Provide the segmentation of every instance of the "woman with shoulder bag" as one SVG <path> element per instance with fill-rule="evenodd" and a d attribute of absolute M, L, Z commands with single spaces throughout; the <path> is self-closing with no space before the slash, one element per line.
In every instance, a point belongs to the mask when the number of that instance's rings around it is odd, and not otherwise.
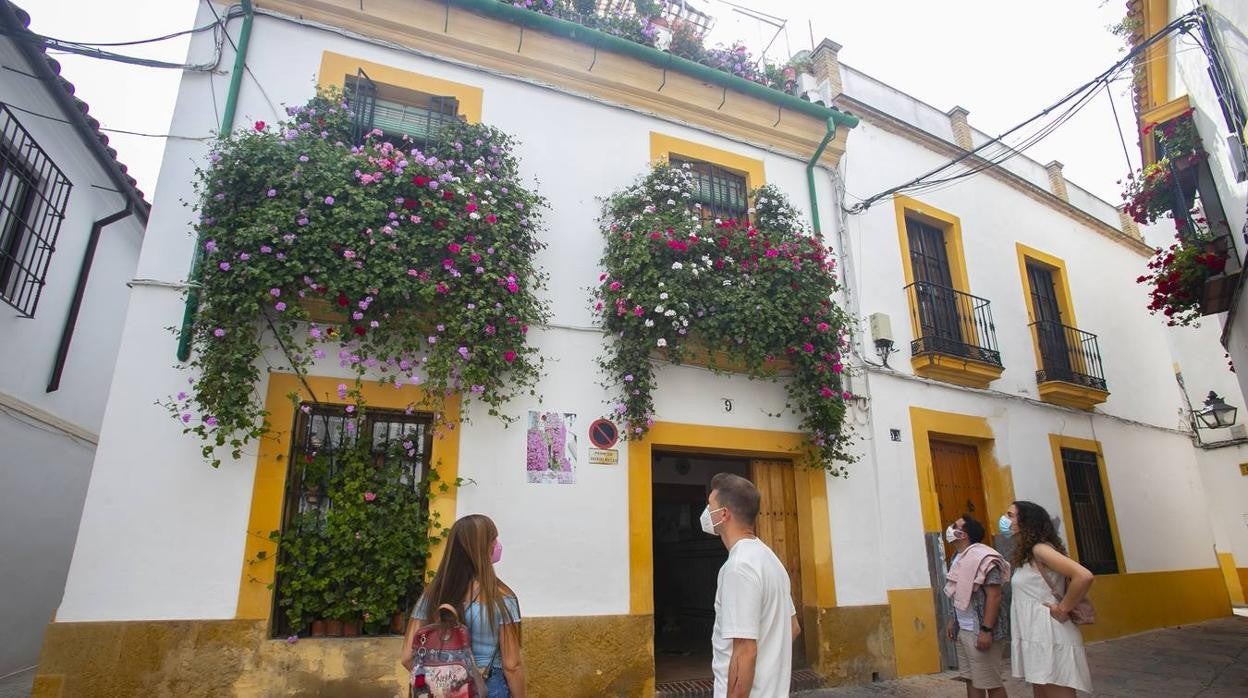
<path fill-rule="evenodd" d="M 1025 501 L 1016 501 L 1010 506 L 1006 516 L 1010 523 L 1009 530 L 1018 537 L 1013 559 L 1011 622 L 1012 632 L 1011 662 L 1013 675 L 1030 683 L 1037 698 L 1074 697 L 1077 690 L 1091 693 L 1092 687 L 1082 636 L 1075 622 L 1086 623 L 1092 620 L 1091 605 L 1084 599 L 1094 580 L 1091 572 L 1067 556 L 1066 551 L 1047 512 L 1039 505 Z"/>
<path fill-rule="evenodd" d="M 432 581 L 426 588 L 412 613 L 403 645 L 403 665 L 410 668 L 415 654 L 414 641 L 418 629 L 438 621 L 431 609 L 439 609 L 444 604 L 451 606 L 469 630 L 473 658 L 484 676 L 487 698 L 526 698 L 525 677 L 521 654 L 520 612 L 517 598 L 513 591 L 495 576 L 494 566 L 501 558 L 502 549 L 494 521 L 483 515 L 469 515 L 458 520 L 451 529 L 443 558 Z"/>

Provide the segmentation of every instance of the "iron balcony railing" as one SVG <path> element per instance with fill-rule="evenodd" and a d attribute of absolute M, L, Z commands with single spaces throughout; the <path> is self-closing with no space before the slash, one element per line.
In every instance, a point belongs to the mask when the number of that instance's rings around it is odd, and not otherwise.
<path fill-rule="evenodd" d="M 1097 336 L 1056 322 L 1039 321 L 1031 324 L 1041 353 L 1042 369 L 1037 371 L 1037 382 L 1063 381 L 1103 391 L 1107 389 Z"/>
<path fill-rule="evenodd" d="M 989 300 L 930 282 L 915 282 L 906 287 L 913 322 L 917 332 L 911 346 L 912 355 L 937 354 L 949 355 L 1002 366 L 1001 356 L 997 343 Z"/>

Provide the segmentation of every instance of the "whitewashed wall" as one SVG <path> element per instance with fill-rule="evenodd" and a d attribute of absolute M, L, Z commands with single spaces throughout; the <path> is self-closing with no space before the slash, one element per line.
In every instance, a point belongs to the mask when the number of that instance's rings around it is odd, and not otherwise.
<path fill-rule="evenodd" d="M 477 482 L 458 492 L 459 515 L 483 511 L 497 520 L 507 549 L 499 573 L 517 590 L 527 615 L 621 614 L 628 611 L 627 445 L 622 445 L 619 466 L 587 465 L 587 424 L 608 409 L 595 364 L 604 342 L 593 327 L 588 288 L 597 282 L 603 240 L 596 224 L 600 197 L 632 182 L 648 165 L 652 130 L 764 160 L 767 180 L 789 191 L 798 210 L 806 211 L 804 163 L 658 119 L 481 72 L 261 17 L 256 19 L 247 63 L 276 106 L 301 103 L 312 95 L 323 51 L 327 50 L 484 88 L 483 120 L 517 136 L 523 175 L 539 180 L 539 191 L 550 200 L 543 236 L 550 245 L 537 260 L 552 276 L 547 294 L 553 313 L 552 327 L 530 333 L 549 361 L 540 403 L 518 400 L 508 408 L 517 418 L 536 408 L 578 413 L 581 462 L 575 486 L 528 485 L 524 481 L 524 430 L 480 415 L 461 430 L 460 474 Z M 254 457 L 212 469 L 197 456 L 198 444 L 152 402 L 185 388 L 186 374 L 173 367 L 176 340 L 164 328 L 176 323 L 183 310 L 180 294 L 165 288 L 137 287 L 103 431 L 80 538 L 59 620 L 233 618 L 254 470 Z M 659 419 L 715 425 L 792 430 L 796 421 L 766 417 L 784 406 L 783 388 L 734 377 L 715 377 L 701 369 L 665 367 L 655 399 Z M 177 202 L 189 198 L 194 166 L 206 159 L 206 145 L 170 142 L 158 184 L 150 237 L 141 254 L 139 276 L 174 282 L 185 279 L 192 253 L 188 211 Z M 173 131 L 195 135 L 215 130 L 208 76 L 193 73 L 184 77 L 173 120 Z M 243 81 L 237 124 L 278 120 L 276 113 L 249 77 Z M 191 42 L 191 62 L 202 60 L 212 49 L 203 36 Z M 832 218 L 830 183 L 819 181 L 823 219 Z M 227 79 L 216 77 L 218 100 L 226 93 Z M 326 375 L 346 375 L 334 364 L 319 370 Z M 726 396 L 739 406 L 728 414 L 721 407 Z"/>
<path fill-rule="evenodd" d="M 0 394 L 6 407 L 0 408 L 0 585 L 0 620 L 9 630 L 0 646 L 0 676 L 35 664 L 44 628 L 58 604 L 73 547 L 90 471 L 94 436 L 100 427 L 128 296 L 126 282 L 131 279 L 142 240 L 142 227 L 133 216 L 103 230 L 58 392 L 46 392 L 92 223 L 125 207 L 122 195 L 95 187 L 115 188 L 71 125 L 13 109 L 14 116 L 73 184 L 55 248 L 45 275 L 46 284 L 32 318 L 23 317 L 9 305 L 0 303 Z M 0 102 L 58 119 L 66 119 L 40 81 L 25 74 L 32 71 L 10 40 L 0 40 L 0 63 L 15 70 L 0 70 Z"/>
<path fill-rule="evenodd" d="M 872 370 L 869 375 L 871 401 L 870 426 L 864 430 L 863 456 L 849 482 L 832 486 L 833 547 L 839 603 L 883 603 L 886 589 L 924 587 L 928 581 L 909 406 L 985 417 L 993 431 L 997 463 L 1011 468 L 1016 497 L 1036 501 L 1055 515 L 1062 515 L 1049 433 L 1101 441 L 1128 572 L 1214 567 L 1214 535 L 1205 511 L 1204 488 L 1190 439 L 1179 431 L 1182 400 L 1174 378 L 1168 336 L 1162 322 L 1148 314 L 1146 292 L 1134 282 L 1144 269 L 1148 257 L 1099 234 L 1095 230 L 993 178 L 981 175 L 915 198 L 960 218 L 971 293 L 990 300 L 1005 371 L 987 393 L 916 380 L 909 365 L 910 324 L 893 201 L 880 201 L 864 214 L 849 216 L 845 227 L 855 262 L 855 283 L 860 297 L 860 322 L 876 311 L 889 314 L 898 351 L 889 361 L 895 372 Z M 1065 260 L 1078 328 L 1097 334 L 1111 397 L 1091 414 L 1038 403 L 1036 362 L 1016 249 L 1016 241 Z M 864 120 L 852 133 L 843 170 L 851 202 L 921 174 L 947 159 Z M 1102 220 L 1117 220 L 1113 207 L 1087 196 L 1090 212 Z M 878 520 L 864 522 L 862 501 L 874 492 Z M 891 106 L 900 115 L 927 106 Z M 888 105 L 875 91 L 861 98 Z M 889 429 L 901 430 L 901 442 L 890 441 Z M 878 363 L 866 336 L 867 359 Z M 1002 512 L 986 512 L 990 524 Z M 847 96 L 859 98 L 847 81 Z"/>

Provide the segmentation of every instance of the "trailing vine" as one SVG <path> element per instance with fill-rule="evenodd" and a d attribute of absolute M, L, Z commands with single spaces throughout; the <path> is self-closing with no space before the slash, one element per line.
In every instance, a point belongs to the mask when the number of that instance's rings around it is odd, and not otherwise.
<path fill-rule="evenodd" d="M 603 231 L 607 241 L 600 283 L 595 292 L 595 306 L 612 341 L 600 363 L 609 387 L 619 391 L 613 414 L 626 423 L 628 438 L 640 438 L 654 422 L 655 358 L 662 357 L 678 365 L 692 358 L 705 361 L 712 370 L 741 372 L 753 378 L 784 380 L 788 396 L 786 408 L 795 412 L 808 438 L 809 460 L 834 474 L 844 474 L 844 464 L 852 461 L 845 422 L 847 393 L 842 386 L 843 356 L 848 340 L 848 316 L 831 300 L 838 289 L 832 255 L 817 238 L 804 230 L 800 217 L 780 190 L 768 185 L 752 191 L 751 221 L 704 220 L 696 203 L 696 185 L 689 171 L 659 163 L 634 185 L 612 195 L 604 204 Z"/>
<path fill-rule="evenodd" d="M 542 360 L 526 339 L 529 326 L 544 321 L 547 311 L 537 294 L 545 282 L 533 261 L 542 244 L 536 235 L 544 200 L 521 183 L 511 137 L 487 125 L 459 123 L 443 127 L 423 150 L 405 140 L 392 144 L 374 130 L 361 146 L 351 144 L 351 116 L 340 95 L 331 91 L 288 111 L 289 119 L 273 127 L 263 122 L 221 138 L 198 176 L 200 258 L 196 269 L 201 303 L 192 327 L 191 388 L 166 405 L 187 430 L 203 440 L 202 454 L 218 467 L 223 446 L 237 459 L 244 445 L 266 432 L 265 409 L 257 389 L 270 348 L 281 352 L 289 369 L 301 376 L 317 365 L 327 372 L 334 363 L 355 373 L 355 387 L 339 391 L 342 401 L 351 393 L 360 405 L 358 386 L 365 378 L 393 384 L 422 386 L 428 399 L 417 407 L 441 417 L 445 399 L 457 393 L 505 421 L 501 406 L 517 394 L 534 391 Z"/>

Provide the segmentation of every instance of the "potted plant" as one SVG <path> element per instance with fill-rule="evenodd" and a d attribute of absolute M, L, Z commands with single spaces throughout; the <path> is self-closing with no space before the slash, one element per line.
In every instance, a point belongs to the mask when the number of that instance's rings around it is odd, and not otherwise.
<path fill-rule="evenodd" d="M 1188 213 L 1195 186 L 1194 166 L 1207 157 L 1192 117 L 1193 110 L 1189 109 L 1173 119 L 1159 125 L 1151 125 L 1143 130 L 1143 138 L 1154 138 L 1158 145 L 1158 159 L 1127 177 L 1123 196 L 1125 211 L 1137 222 L 1143 224 L 1153 223 L 1160 217 L 1169 216 L 1180 220 Z"/>
<path fill-rule="evenodd" d="M 1207 287 L 1209 281 L 1224 273 L 1229 259 L 1229 242 L 1225 237 L 1209 238 L 1198 233 L 1184 234 L 1182 225 L 1176 234 L 1175 242 L 1166 248 L 1157 248 L 1148 265 L 1149 272 L 1137 278 L 1137 282 L 1150 287 L 1149 312 L 1164 315 L 1169 326 L 1185 326 L 1194 324 L 1202 316 L 1218 310 L 1212 306 Z"/>

